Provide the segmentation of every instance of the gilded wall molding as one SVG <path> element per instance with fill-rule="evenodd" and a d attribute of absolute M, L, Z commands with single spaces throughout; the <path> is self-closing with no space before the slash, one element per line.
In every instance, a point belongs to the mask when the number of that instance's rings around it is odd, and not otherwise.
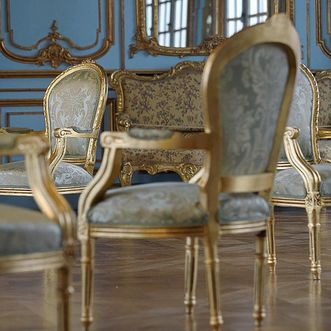
<path fill-rule="evenodd" d="M 325 54 L 331 57 L 331 50 L 325 41 L 325 37 L 323 37 L 323 25 L 322 14 L 323 16 L 322 9 L 322 0 L 315 0 L 316 10 L 316 39 L 319 46 Z M 331 12 L 330 14 L 331 6 L 331 1 L 327 0 L 327 11 L 328 9 L 327 18 L 326 26 L 326 30 L 325 32 L 327 33 L 328 37 L 330 37 L 329 30 L 330 25 L 331 27 Z"/>
<path fill-rule="evenodd" d="M 100 57 L 106 53 L 113 43 L 113 37 L 114 33 L 113 28 L 114 24 L 113 13 L 113 0 L 105 0 L 106 13 L 105 26 L 105 36 L 102 44 L 99 49 L 89 54 L 79 55 L 74 55 L 71 50 L 84 51 L 94 48 L 99 42 L 102 27 L 101 20 L 101 15 L 102 11 L 101 0 L 98 0 L 98 25 L 96 29 L 96 37 L 94 42 L 88 45 L 80 45 L 69 37 L 61 34 L 58 30 L 58 25 L 55 19 L 54 19 L 50 28 L 51 31 L 47 33 L 33 44 L 27 46 L 17 43 L 14 38 L 14 30 L 11 24 L 11 0 L 3 0 L 0 4 L 0 11 L 4 16 L 3 7 L 5 2 L 6 33 L 8 36 L 8 44 L 10 44 L 10 48 L 15 48 L 21 51 L 37 51 L 37 55 L 24 55 L 15 52 L 9 49 L 3 36 L 3 32 L 0 30 L 0 51 L 11 60 L 26 63 L 41 65 L 48 63 L 55 68 L 64 63 L 72 65 L 79 63 L 87 59 L 95 59 Z"/>
<path fill-rule="evenodd" d="M 153 36 L 149 36 L 147 33 L 146 10 L 146 0 L 136 0 L 136 14 L 137 28 L 135 36 L 135 43 L 130 45 L 130 55 L 131 57 L 139 51 L 145 51 L 153 55 L 187 56 L 188 55 L 208 55 L 220 44 L 227 39 L 224 35 L 225 12 L 226 2 L 225 0 L 218 0 L 213 4 L 213 8 L 216 14 L 217 19 L 215 23 L 215 34 L 212 36 L 204 39 L 200 45 L 184 47 L 171 47 L 159 45 L 157 32 L 158 30 L 158 0 L 153 0 Z M 273 0 L 271 10 L 274 14 L 283 11 L 293 22 L 295 18 L 295 0 L 283 0 L 282 4 L 279 0 Z"/>

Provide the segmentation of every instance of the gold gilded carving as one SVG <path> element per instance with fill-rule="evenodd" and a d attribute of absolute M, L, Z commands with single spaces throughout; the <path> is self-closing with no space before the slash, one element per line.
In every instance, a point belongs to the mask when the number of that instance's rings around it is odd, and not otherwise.
<path fill-rule="evenodd" d="M 321 0 L 315 0 L 316 8 L 316 38 L 317 42 L 322 50 L 325 54 L 331 57 L 331 50 L 328 46 L 323 38 L 323 33 L 322 23 L 323 25 L 322 18 L 322 7 Z M 331 6 L 331 1 L 329 0 L 328 1 L 327 6 L 328 4 L 327 11 L 328 9 L 327 18 L 328 22 L 327 23 L 327 32 L 331 34 L 331 12 L 330 14 Z"/>
<path fill-rule="evenodd" d="M 225 15 L 226 0 L 221 0 L 215 1 L 212 5 L 211 1 L 209 6 L 212 6 L 215 13 L 215 20 L 214 35 L 210 37 L 206 37 L 201 43 L 202 44 L 196 46 L 180 47 L 163 46 L 159 43 L 157 34 L 159 21 L 158 13 L 159 13 L 157 0 L 153 0 L 153 29 L 153 35 L 149 36 L 147 33 L 146 8 L 146 0 L 136 0 L 136 7 L 137 29 L 135 36 L 135 44 L 130 44 L 130 56 L 132 56 L 139 51 L 146 51 L 150 54 L 155 55 L 163 55 L 180 56 L 180 57 L 188 55 L 208 55 L 220 44 L 227 39 L 224 35 Z M 295 10 L 295 0 L 286 0 L 281 4 L 279 0 L 274 0 L 272 3 L 272 7 L 270 15 L 273 13 L 284 11 L 289 18 L 294 22 Z"/>
<path fill-rule="evenodd" d="M 51 31 L 45 36 L 38 40 L 35 44 L 27 46 L 21 45 L 14 41 L 14 31 L 11 26 L 10 0 L 6 1 L 7 8 L 6 14 L 7 26 L 7 31 L 10 44 L 16 48 L 22 50 L 30 51 L 39 48 L 40 44 L 47 43 L 45 47 L 40 49 L 36 56 L 29 56 L 17 54 L 8 49 L 2 36 L 0 42 L 0 50 L 6 56 L 12 60 L 25 63 L 31 63 L 41 65 L 48 63 L 55 68 L 63 63 L 67 63 L 71 65 L 80 63 L 86 59 L 94 59 L 98 58 L 107 52 L 113 43 L 113 0 L 105 0 L 106 5 L 105 6 L 107 12 L 105 37 L 102 46 L 96 52 L 82 56 L 73 55 L 69 49 L 73 49 L 81 51 L 91 49 L 99 43 L 99 36 L 101 32 L 101 0 L 98 0 L 98 26 L 96 30 L 96 39 L 92 44 L 84 46 L 79 45 L 71 39 L 58 32 L 58 26 L 56 20 L 53 20 L 51 27 Z M 58 42 L 65 42 L 69 47 L 68 49 Z"/>

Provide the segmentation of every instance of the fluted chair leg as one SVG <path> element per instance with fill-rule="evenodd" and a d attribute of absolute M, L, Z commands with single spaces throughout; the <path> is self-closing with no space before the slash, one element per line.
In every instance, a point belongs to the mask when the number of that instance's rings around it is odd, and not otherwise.
<path fill-rule="evenodd" d="M 185 262 L 185 294 L 184 303 L 186 307 L 186 314 L 192 314 L 196 303 L 196 287 L 197 279 L 198 263 L 199 247 L 199 243 L 198 238 L 187 237 L 186 241 Z"/>
<path fill-rule="evenodd" d="M 70 270 L 69 266 L 65 266 L 57 269 L 57 280 L 58 302 L 58 324 L 57 331 L 70 331 L 70 306 L 69 301 L 71 293 L 72 295 L 73 290 L 70 284 L 71 277 Z"/>
<path fill-rule="evenodd" d="M 220 283 L 219 274 L 219 263 L 217 251 L 217 242 L 212 240 L 207 237 L 204 241 L 206 270 L 208 286 L 209 301 L 210 311 L 210 324 L 213 330 L 219 330 L 221 325 L 223 324 L 223 320 L 221 315 L 220 304 L 220 290 L 219 281 Z"/>
<path fill-rule="evenodd" d="M 95 247 L 95 241 L 90 239 L 86 241 L 83 241 L 81 245 L 81 256 L 82 278 L 82 304 L 81 319 L 83 326 L 83 330 L 88 330 L 90 325 L 93 320 L 92 308 L 93 292 L 94 253 Z"/>
<path fill-rule="evenodd" d="M 321 272 L 320 249 L 320 219 L 321 205 L 316 200 L 315 202 L 309 203 L 306 202 L 306 210 L 308 218 L 309 240 L 309 253 L 311 266 L 311 270 L 312 276 L 314 280 L 320 280 Z M 315 200 L 313 199 L 308 201 Z"/>
<path fill-rule="evenodd" d="M 272 206 L 270 216 L 267 225 L 267 235 L 268 259 L 267 259 L 269 267 L 273 270 L 275 269 L 276 264 L 277 260 L 276 255 L 275 234 L 275 221 L 274 210 L 274 206 Z"/>
<path fill-rule="evenodd" d="M 264 271 L 265 261 L 265 242 L 266 232 L 262 231 L 257 235 L 256 242 L 256 249 L 255 264 L 254 287 L 254 307 L 253 318 L 254 316 L 256 326 L 260 326 L 265 316 L 264 299 L 265 269 Z"/>

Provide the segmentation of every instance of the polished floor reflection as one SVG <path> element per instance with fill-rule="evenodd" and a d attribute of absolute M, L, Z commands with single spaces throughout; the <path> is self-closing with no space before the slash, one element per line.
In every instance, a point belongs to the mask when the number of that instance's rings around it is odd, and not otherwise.
<path fill-rule="evenodd" d="M 184 242 L 180 240 L 147 241 L 101 240 L 97 243 L 96 278 L 94 312 L 95 320 L 90 331 L 132 331 L 137 330 L 152 331 L 208 331 L 208 305 L 206 288 L 204 282 L 204 265 L 201 257 L 199 266 L 198 301 L 194 318 L 186 320 L 184 315 L 183 294 L 184 254 Z M 305 211 L 296 209 L 277 209 L 276 214 L 276 230 L 278 261 L 276 274 L 267 273 L 266 282 L 267 294 L 266 299 L 267 317 L 259 331 L 324 331 L 331 330 L 331 228 L 327 221 L 327 213 L 322 213 L 322 282 L 311 281 L 310 276 L 308 258 L 308 238 Z M 0 275 L 0 331 L 46 331 L 55 330 L 55 307 L 52 293 L 49 286 L 53 281 L 52 274 L 30 274 Z M 254 239 L 249 235 L 223 237 L 219 251 L 221 261 L 222 305 L 225 331 L 256 331 L 251 315 L 252 309 L 252 299 Z M 74 271 L 74 284 L 76 291 L 73 297 L 73 330 L 80 330 L 79 314 L 80 310 L 80 281 L 78 263 Z M 331 209 L 328 216 L 331 221 Z"/>

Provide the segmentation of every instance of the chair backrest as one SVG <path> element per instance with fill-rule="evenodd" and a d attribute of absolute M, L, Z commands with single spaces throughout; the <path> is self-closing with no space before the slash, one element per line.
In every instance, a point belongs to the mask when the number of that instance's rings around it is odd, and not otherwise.
<path fill-rule="evenodd" d="M 75 127 L 81 130 L 99 130 L 101 125 L 106 103 L 108 90 L 107 77 L 105 72 L 98 64 L 87 62 L 72 67 L 66 70 L 54 79 L 49 86 L 46 91 L 44 99 L 44 109 L 46 124 L 46 132 L 51 143 L 51 149 L 54 148 L 55 142 L 53 132 L 54 128 Z M 64 159 L 76 163 L 94 165 L 95 161 L 96 145 L 96 139 L 84 138 L 68 138 L 67 145 L 66 154 Z"/>
<path fill-rule="evenodd" d="M 157 75 L 139 75 L 124 70 L 120 70 L 113 73 L 110 80 L 111 84 L 117 92 L 117 109 L 116 122 L 117 130 L 123 131 L 130 127 L 166 128 L 181 131 L 203 131 L 203 114 L 201 110 L 201 100 L 200 91 L 201 79 L 204 63 L 202 62 L 180 62 L 173 68 L 165 73 Z"/>
<path fill-rule="evenodd" d="M 211 156 L 219 154 L 216 158 L 220 163 L 217 170 L 221 178 L 221 191 L 234 192 L 270 192 L 290 107 L 298 64 L 300 56 L 300 45 L 299 38 L 292 24 L 284 14 L 274 16 L 264 24 L 260 24 L 247 29 L 235 35 L 216 49 L 209 58 L 206 64 L 202 82 L 204 108 L 207 121 L 207 128 L 220 139 L 220 144 L 212 151 Z M 215 167 L 213 160 L 210 167 Z"/>
<path fill-rule="evenodd" d="M 317 146 L 317 131 L 319 107 L 319 97 L 317 83 L 311 71 L 303 64 L 301 64 L 297 74 L 295 88 L 289 117 L 287 125 L 291 127 L 300 128 L 299 144 L 306 160 L 311 161 L 318 162 L 319 158 L 319 154 Z M 283 148 L 282 149 L 278 166 L 281 168 L 285 168 L 290 166 Z"/>
<path fill-rule="evenodd" d="M 324 71 L 316 73 L 316 77 L 317 85 L 318 85 L 320 106 L 319 108 L 318 123 L 319 126 L 331 126 L 331 71 Z M 331 160 L 331 145 L 330 141 L 326 140 L 320 140 L 318 143 L 320 155 L 322 159 L 326 159 Z"/>

